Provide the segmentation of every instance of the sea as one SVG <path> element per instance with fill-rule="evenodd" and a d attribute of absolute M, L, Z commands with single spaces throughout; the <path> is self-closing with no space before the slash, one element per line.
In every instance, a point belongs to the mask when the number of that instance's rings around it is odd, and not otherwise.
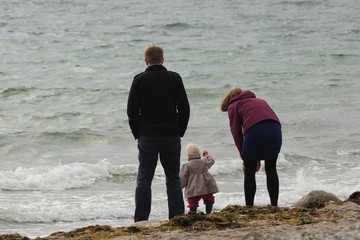
<path fill-rule="evenodd" d="M 0 0 L 0 234 L 15 233 L 33 238 L 47 236 L 56 231 L 69 231 L 90 225 L 130 226 L 133 222 L 134 200 L 138 163 L 137 142 L 130 132 L 126 110 L 129 88 L 135 75 L 145 70 L 144 51 L 148 45 L 157 44 L 164 49 L 165 67 L 181 75 L 190 101 L 191 115 L 187 131 L 182 140 L 181 162 L 186 163 L 185 146 L 189 143 L 196 143 L 216 159 L 210 171 L 216 180 L 221 192 L 215 194 L 214 210 L 219 211 L 230 204 L 245 205 L 244 196 L 242 163 L 230 132 L 227 113 L 221 112 L 219 107 L 223 95 L 234 87 L 253 91 L 258 97 L 266 100 L 278 115 L 282 123 L 283 143 L 277 166 L 280 182 L 279 207 L 289 207 L 312 190 L 323 190 L 334 194 L 343 201 L 352 193 L 360 190 L 360 7 L 359 0 L 185 0 L 181 1 L 99 0 Z M 168 213 L 164 171 L 159 163 L 152 185 L 152 201 L 151 220 L 166 220 Z M 270 202 L 266 186 L 266 177 L 263 166 L 257 174 L 257 190 L 254 205 L 268 205 Z M 201 201 L 199 211 L 203 211 L 204 207 Z"/>

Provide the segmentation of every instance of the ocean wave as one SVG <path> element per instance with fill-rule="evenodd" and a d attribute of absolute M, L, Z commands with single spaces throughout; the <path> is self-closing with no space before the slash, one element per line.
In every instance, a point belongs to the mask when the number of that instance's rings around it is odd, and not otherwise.
<path fill-rule="evenodd" d="M 36 157 L 46 152 L 49 153 L 54 149 L 58 149 L 60 155 L 65 153 L 69 153 L 75 149 L 89 146 L 93 146 L 97 148 L 101 148 L 104 146 L 113 146 L 114 142 L 112 141 L 115 136 L 99 132 L 101 130 L 92 130 L 88 128 L 80 128 L 76 129 L 69 129 L 49 131 L 42 132 L 45 130 L 40 128 L 37 132 L 16 132 L 0 135 L 0 154 L 7 158 L 12 158 L 19 154 L 24 154 L 29 157 L 31 156 Z M 62 121 L 61 119 L 57 121 Z"/>
<path fill-rule="evenodd" d="M 17 191 L 55 191 L 88 187 L 101 180 L 112 178 L 109 168 L 110 164 L 106 161 L 101 161 L 95 164 L 78 162 L 64 165 L 59 164 L 58 166 L 41 166 L 30 168 L 19 167 L 14 170 L 6 170 L 0 171 L 0 190 Z"/>
<path fill-rule="evenodd" d="M 360 29 L 350 29 L 352 30 L 347 30 L 346 33 L 349 34 L 359 35 L 360 33 Z"/>
<path fill-rule="evenodd" d="M 101 139 L 105 140 L 107 136 L 105 136 L 87 128 L 82 128 L 78 129 L 61 131 L 45 132 L 44 132 L 40 134 L 39 138 L 44 138 L 51 141 L 52 140 L 68 140 L 73 141 L 92 140 L 97 140 L 95 139 L 101 140 Z"/>
<path fill-rule="evenodd" d="M 127 94 L 128 89 L 124 89 L 102 88 L 104 89 L 96 88 L 83 88 L 79 87 L 73 88 L 42 88 L 30 87 L 21 86 L 17 87 L 12 87 L 0 89 L 0 97 L 7 97 L 16 96 L 20 94 L 27 94 L 32 93 L 35 97 L 44 98 L 62 96 L 85 96 L 89 94 L 91 95 L 91 97 L 95 94 L 99 94 L 108 95 L 112 96 L 120 94 Z"/>
<path fill-rule="evenodd" d="M 212 97 L 217 97 L 221 96 L 230 89 L 234 87 L 230 84 L 223 84 L 225 85 L 217 86 L 213 86 L 209 85 L 205 87 L 199 87 L 195 86 L 188 89 L 187 92 L 190 97 L 192 96 L 197 97 L 195 96 L 200 95 Z"/>
<path fill-rule="evenodd" d="M 7 205 L 0 208 L 0 221 L 5 221 L 9 223 L 53 223 L 60 222 L 65 223 L 93 221 L 99 222 L 104 219 L 117 221 L 120 219 L 130 219 L 132 215 L 132 211 L 128 208 L 114 207 L 120 205 L 131 205 L 133 201 L 133 192 L 124 192 L 119 191 L 113 192 L 102 193 L 98 195 L 94 194 L 90 194 L 81 196 L 73 195 L 67 193 L 54 196 L 50 194 L 34 195 L 25 197 L 19 194 L 14 195 L 19 201 L 8 202 Z"/>
<path fill-rule="evenodd" d="M 358 58 L 359 56 L 360 58 L 360 55 L 356 54 L 348 53 L 334 53 L 332 54 L 328 54 L 328 56 L 336 58 L 352 57 Z"/>
<path fill-rule="evenodd" d="M 337 153 L 338 155 L 347 157 L 351 157 L 351 158 L 353 157 L 360 158 L 360 150 L 352 150 L 348 151 L 342 150 L 338 150 Z"/>
<path fill-rule="evenodd" d="M 9 87 L 11 88 L 1 89 L 0 90 L 0 96 L 4 97 L 8 97 L 21 94 L 27 93 L 35 89 L 36 88 L 20 87 Z"/>
<path fill-rule="evenodd" d="M 191 24 L 183 22 L 176 22 L 172 23 L 164 24 L 162 27 L 166 30 L 180 30 L 197 29 L 203 30 L 205 29 L 209 29 L 211 28 L 210 25 L 209 25 L 202 23 L 197 23 Z"/>
<path fill-rule="evenodd" d="M 114 176 L 136 176 L 137 174 L 138 169 L 138 165 L 136 164 L 124 164 L 120 165 L 109 165 L 108 169 L 110 174 Z"/>
<path fill-rule="evenodd" d="M 42 117 L 36 117 L 34 118 L 44 119 L 53 120 L 66 118 L 65 119 L 76 117 L 80 117 L 83 116 L 83 113 L 79 112 L 56 112 L 58 113 L 54 113 L 48 116 Z"/>
<path fill-rule="evenodd" d="M 218 175 L 224 175 L 237 173 L 241 171 L 242 171 L 242 161 L 238 159 L 225 160 L 221 161 L 216 161 L 216 158 L 215 160 L 216 162 L 215 163 L 209 170 L 210 173 L 215 176 Z"/>
<path fill-rule="evenodd" d="M 327 54 L 319 54 L 320 57 L 325 59 L 340 60 L 358 60 L 360 57 L 360 55 L 359 54 L 349 53 L 331 53 Z"/>
<path fill-rule="evenodd" d="M 191 25 L 186 23 L 180 22 L 176 22 L 174 23 L 166 24 L 165 23 L 164 28 L 169 29 L 187 29 L 191 27 Z"/>
<path fill-rule="evenodd" d="M 304 154 L 297 154 L 287 153 L 282 157 L 290 164 L 288 165 L 297 166 L 303 166 L 309 163 L 310 162 L 315 162 L 322 163 L 327 161 L 324 159 L 312 157 Z"/>
<path fill-rule="evenodd" d="M 304 6 L 311 6 L 318 5 L 322 4 L 322 1 L 282 1 L 276 4 L 283 5 L 287 5 Z"/>
<path fill-rule="evenodd" d="M 215 158 L 215 164 L 211 167 L 209 171 L 215 176 L 218 175 L 230 175 L 242 172 L 242 163 L 243 163 L 241 159 L 234 159 L 218 161 L 217 162 Z M 296 166 L 296 162 L 294 162 L 292 157 L 291 157 L 287 154 L 280 153 L 278 157 L 277 166 L 279 171 L 286 168 L 292 168 L 295 164 Z M 262 164 L 264 167 L 264 163 L 262 160 Z M 297 159 L 301 156 L 297 156 L 296 159 Z"/>

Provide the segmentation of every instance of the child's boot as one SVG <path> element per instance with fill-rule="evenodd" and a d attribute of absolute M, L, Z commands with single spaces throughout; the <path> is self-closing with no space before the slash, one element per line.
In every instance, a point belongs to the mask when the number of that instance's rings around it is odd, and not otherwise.
<path fill-rule="evenodd" d="M 190 208 L 190 212 L 189 210 L 188 214 L 195 214 L 197 212 L 197 208 Z"/>
<path fill-rule="evenodd" d="M 205 201 L 206 210 L 206 214 L 208 214 L 212 212 L 213 204 L 213 203 L 209 201 Z"/>

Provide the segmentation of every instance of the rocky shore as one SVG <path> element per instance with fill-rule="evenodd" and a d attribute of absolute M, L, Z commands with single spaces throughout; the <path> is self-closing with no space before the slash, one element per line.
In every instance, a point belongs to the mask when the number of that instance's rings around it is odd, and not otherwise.
<path fill-rule="evenodd" d="M 219 239 L 300 239 L 360 239 L 360 192 L 355 192 L 345 201 L 339 200 L 335 195 L 321 191 L 313 191 L 289 208 L 267 206 L 247 207 L 236 205 L 231 205 L 220 211 L 205 215 L 200 213 L 196 214 L 188 214 L 176 217 L 171 220 L 158 222 L 148 221 L 140 222 L 128 227 L 92 226 L 76 229 L 70 232 L 57 232 L 43 238 L 38 237 L 34 240 L 59 240 L 63 239 L 76 240 L 86 239 L 91 240 L 109 239 L 114 240 L 134 240 L 147 239 L 170 240 L 197 239 L 202 240 Z M 0 235 L 0 240 L 30 240 L 30 238 L 16 234 Z"/>

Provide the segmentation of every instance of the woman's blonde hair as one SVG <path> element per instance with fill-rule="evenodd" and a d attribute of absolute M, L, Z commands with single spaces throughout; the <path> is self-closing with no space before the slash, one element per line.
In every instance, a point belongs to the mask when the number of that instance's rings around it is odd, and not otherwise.
<path fill-rule="evenodd" d="M 221 111 L 226 112 L 228 109 L 229 103 L 232 98 L 239 93 L 243 92 L 242 91 L 240 88 L 236 87 L 237 88 L 234 88 L 225 94 L 221 102 L 220 107 Z"/>
<path fill-rule="evenodd" d="M 200 157 L 201 155 L 200 151 L 200 147 L 196 144 L 190 143 L 192 144 L 188 144 L 186 148 L 186 154 L 190 157 Z"/>

